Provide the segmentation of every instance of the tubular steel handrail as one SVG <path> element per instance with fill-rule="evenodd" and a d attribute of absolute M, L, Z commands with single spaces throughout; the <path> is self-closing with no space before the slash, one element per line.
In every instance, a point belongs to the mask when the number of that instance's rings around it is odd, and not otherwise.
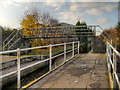
<path fill-rule="evenodd" d="M 62 63 L 64 63 L 69 60 L 66 60 L 66 54 L 70 52 L 72 52 L 72 57 L 71 57 L 72 59 L 75 55 L 74 51 L 78 49 L 78 55 L 79 53 L 79 46 L 83 44 L 78 44 L 81 42 L 77 41 L 76 41 L 74 42 L 63 43 L 59 44 L 49 45 L 37 47 L 28 48 L 22 49 L 18 48 L 17 50 L 13 50 L 5 51 L 0 52 L 0 55 L 5 54 L 16 52 L 17 52 L 17 70 L 6 74 L 1 76 L 0 75 L 0 79 L 4 78 L 10 75 L 17 73 L 17 88 L 21 88 L 22 86 L 21 87 L 20 77 L 20 73 L 21 71 L 31 67 L 35 65 L 39 64 L 43 62 L 49 61 L 49 71 L 53 70 L 52 69 L 52 59 L 62 55 L 64 55 L 64 62 Z M 20 58 L 21 60 L 20 56 L 20 52 L 23 51 L 37 49 L 44 48 L 48 47 L 50 48 L 49 53 L 49 58 L 45 59 L 46 60 L 39 61 L 30 65 L 20 68 Z M 63 48 L 64 52 L 59 54 L 58 54 L 54 56 L 52 56 L 52 47 L 56 46 L 60 46 L 63 45 L 64 46 L 64 50 Z M 67 44 L 72 44 L 72 49 L 67 51 L 66 50 L 66 45 L 69 45 Z M 77 44 L 77 48 L 76 49 L 74 44 Z"/>
<path fill-rule="evenodd" d="M 115 46 L 116 49 L 117 47 L 117 43 L 105 32 L 104 32 L 110 39 L 110 40 L 114 42 Z M 103 32 L 104 30 L 100 25 L 99 27 Z M 113 43 L 111 42 L 110 42 L 111 44 Z"/>
<path fill-rule="evenodd" d="M 114 45 L 115 43 L 115 48 L 117 48 L 117 44 L 105 31 L 104 34 L 102 32 L 104 31 L 103 28 L 98 25 L 88 25 L 80 26 L 76 26 L 72 25 L 74 26 L 59 26 L 49 27 L 33 28 L 22 28 L 18 30 L 17 31 L 18 35 L 21 35 L 21 38 L 29 38 L 27 39 L 32 38 L 30 39 L 39 38 L 73 38 L 78 36 L 82 37 L 86 36 L 85 37 L 89 36 L 87 37 L 92 37 L 96 35 L 96 32 L 102 33 L 100 34 L 106 39 L 107 37 L 107 41 L 109 41 L 112 45 L 112 41 Z M 9 44 L 8 46 L 8 50 L 9 49 L 14 45 L 17 43 L 18 39 L 13 43 L 11 43 L 13 44 L 9 46 Z M 7 45 L 8 44 L 10 43 L 12 39 L 10 41 L 9 40 L 5 46 L 5 43 L 3 43 L 3 50 Z M 96 26 L 97 27 L 100 29 L 102 30 L 100 31 L 96 30 Z M 26 30 L 29 31 L 27 33 L 29 35 L 25 36 L 24 35 L 26 34 Z M 85 32 L 85 30 L 94 30 L 91 32 L 92 31 Z M 82 29 L 82 32 L 76 32 L 74 31 L 77 30 L 81 31 Z M 9 38 L 11 36 L 10 34 Z M 33 30 L 31 31 L 28 30 Z M 13 38 L 15 37 L 14 35 Z M 73 31 L 70 31 L 71 30 Z"/>
<path fill-rule="evenodd" d="M 28 48 L 20 49 L 6 51 L 0 52 L 0 54 L 4 54 L 9 53 L 17 52 L 17 70 L 7 74 L 0 76 L 0 79 L 5 78 L 5 77 L 15 73 L 17 73 L 17 88 L 21 88 L 20 81 L 20 71 L 24 70 L 40 63 L 44 62 L 49 61 L 49 71 L 52 71 L 52 59 L 62 55 L 64 55 L 64 64 L 66 61 L 66 54 L 70 52 L 72 52 L 72 57 L 76 56 L 75 55 L 75 52 L 74 51 L 78 49 L 78 55 L 79 53 L 79 46 L 82 45 L 78 43 L 81 43 L 78 41 L 76 42 L 60 43 L 60 44 L 49 45 L 37 47 Z M 96 36 L 96 32 L 102 33 L 100 34 L 107 40 L 107 46 L 106 50 L 107 54 L 107 59 L 108 69 L 109 73 L 112 78 L 112 82 L 113 82 L 112 86 L 114 87 L 118 86 L 120 90 L 120 84 L 119 79 L 117 73 L 117 63 L 116 65 L 117 60 L 117 56 L 119 56 L 120 58 L 120 53 L 116 50 L 117 46 L 117 43 L 105 32 L 104 31 L 105 35 L 101 32 L 104 30 L 98 25 L 91 25 L 89 26 L 65 26 L 49 27 L 44 27 L 40 28 L 39 29 L 52 28 L 50 29 L 55 28 L 61 28 L 68 27 L 72 30 L 75 30 L 76 27 L 87 27 L 91 28 L 94 27 L 94 36 Z M 39 61 L 37 62 L 22 68 L 20 68 L 20 52 L 23 51 L 37 49 L 43 48 L 47 48 L 47 47 L 51 48 L 49 50 L 49 58 L 45 59 L 46 60 Z M 56 46 L 60 46 L 63 45 L 64 47 L 64 52 L 61 53 L 57 55 L 53 56 L 52 55 L 52 47 Z M 72 44 L 72 49 L 68 51 L 66 51 L 66 45 L 69 45 L 67 44 Z M 102 31 L 96 31 L 96 27 L 99 27 Z M 76 49 L 74 45 L 76 43 L 79 45 L 78 46 Z M 21 32 L 19 29 L 19 34 L 22 34 L 22 30 L 24 29 L 21 29 Z M 112 44 L 113 41 L 115 45 L 115 48 Z M 38 28 L 29 28 L 32 29 L 38 29 Z M 113 54 L 113 59 L 112 56 L 112 52 Z M 27 30 L 29 30 L 28 27 Z M 38 33 L 40 33 L 39 31 Z M 84 34 L 83 36 L 85 36 Z M 112 69 L 112 73 L 111 71 Z M 59 33 L 60 35 L 60 32 Z M 5 44 L 5 41 L 4 42 Z"/>
<path fill-rule="evenodd" d="M 3 45 L 3 52 L 5 47 L 6 44 L 4 43 L 17 31 L 15 30 L 4 40 Z"/>
<path fill-rule="evenodd" d="M 107 43 L 107 47 L 106 45 L 107 49 L 106 47 L 107 56 L 107 60 L 108 70 L 110 78 L 111 84 L 112 82 L 111 86 L 112 88 L 116 88 L 120 89 L 120 83 L 119 78 L 117 72 L 117 56 L 119 56 L 120 58 L 120 53 L 115 49 L 117 48 L 114 48 L 108 41 Z"/>
<path fill-rule="evenodd" d="M 7 48 L 9 50 L 13 46 L 13 44 L 15 44 L 18 40 L 20 40 L 20 37 L 19 37 L 19 30 L 16 30 L 11 33 L 10 35 L 7 37 L 7 39 L 3 42 L 3 51 L 5 51 L 5 48 Z M 12 40 L 16 39 L 15 42 Z M 8 41 L 8 40 L 10 40 Z M 13 36 L 12 35 L 13 35 Z M 11 36 L 12 36 L 12 37 Z M 6 42 L 7 41 L 7 42 Z M 12 41 L 13 41 L 13 42 Z M 12 42 L 12 43 L 11 42 Z M 10 45 L 11 44 L 11 45 Z"/>

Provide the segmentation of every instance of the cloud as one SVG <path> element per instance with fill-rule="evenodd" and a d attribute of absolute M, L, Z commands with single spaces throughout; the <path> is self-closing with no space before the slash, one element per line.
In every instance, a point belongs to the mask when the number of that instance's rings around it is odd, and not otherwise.
<path fill-rule="evenodd" d="M 75 11 L 77 11 L 83 9 L 87 9 L 96 8 L 100 8 L 106 5 L 104 4 L 106 3 L 99 2 L 101 3 L 95 2 L 72 2 L 74 3 L 70 3 L 70 10 Z"/>
<path fill-rule="evenodd" d="M 70 3 L 70 10 L 73 11 L 79 11 L 85 9 L 83 10 L 88 9 L 95 9 L 93 10 L 98 9 L 102 11 L 105 11 L 110 12 L 117 9 L 118 5 L 117 4 L 119 3 L 106 2 L 102 3 L 104 2 L 72 2 L 74 3 Z"/>
<path fill-rule="evenodd" d="M 97 9 L 93 8 L 93 9 L 86 10 L 85 13 L 92 15 L 100 15 L 104 12 L 99 9 Z"/>
<path fill-rule="evenodd" d="M 100 18 L 96 21 L 100 24 L 103 24 L 109 22 L 109 20 L 105 18 Z"/>
<path fill-rule="evenodd" d="M 65 2 L 46 2 L 46 5 L 51 6 L 55 8 L 55 10 L 59 10 L 61 7 L 65 5 Z"/>
<path fill-rule="evenodd" d="M 118 5 L 114 4 L 116 5 L 108 5 L 103 8 L 108 12 L 110 12 L 114 10 L 118 9 Z"/>
<path fill-rule="evenodd" d="M 15 0 L 5 0 L 7 1 L 2 1 L 1 4 L 2 6 L 8 8 L 6 7 L 13 6 L 20 7 L 22 5 L 19 3 L 15 2 Z"/>
<path fill-rule="evenodd" d="M 71 2 L 119 2 L 119 0 L 68 0 Z"/>
<path fill-rule="evenodd" d="M 62 20 L 66 21 L 69 21 L 71 23 L 75 22 L 77 20 L 82 19 L 84 15 L 78 12 L 77 12 L 65 11 L 67 12 L 63 12 L 59 13 L 59 17 L 60 15 L 59 20 L 64 21 Z"/>

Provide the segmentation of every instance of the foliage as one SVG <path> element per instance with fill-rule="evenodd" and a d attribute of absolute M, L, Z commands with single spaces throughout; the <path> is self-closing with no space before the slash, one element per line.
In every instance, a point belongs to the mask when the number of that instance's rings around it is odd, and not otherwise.
<path fill-rule="evenodd" d="M 58 20 L 50 16 L 50 13 L 43 12 L 45 13 L 41 14 L 43 13 L 39 13 L 41 12 L 35 8 L 31 11 L 33 12 L 27 11 L 25 13 L 25 17 L 22 19 L 20 24 L 22 28 L 25 28 L 21 31 L 25 33 L 22 33 L 22 37 L 33 37 L 34 35 L 39 36 L 47 37 L 46 36 L 48 35 L 45 35 L 43 31 L 39 28 L 44 28 L 44 30 L 47 31 L 46 28 L 43 27 L 52 26 L 54 26 L 58 24 L 59 23 Z M 32 39 L 31 38 L 30 43 L 32 47 L 44 45 L 48 45 L 49 43 L 55 41 L 51 39 L 52 40 L 41 38 L 42 39 L 38 38 L 40 39 Z M 32 28 L 37 28 L 35 29 L 30 29 Z M 38 33 L 39 31 L 39 35 Z M 48 31 L 47 33 L 49 33 Z"/>
<path fill-rule="evenodd" d="M 85 32 L 89 32 L 91 30 L 86 27 L 76 27 L 75 30 L 76 36 L 77 34 L 78 40 L 82 43 L 84 43 L 88 42 L 88 37 L 84 35 L 88 35 L 88 33 L 83 33 Z M 86 53 L 88 50 L 87 51 L 88 47 L 87 49 L 88 45 L 89 44 L 85 44 L 81 47 L 80 48 L 81 51 L 79 52 Z M 79 20 L 76 24 L 76 26 L 86 26 L 88 25 L 84 22 L 79 22 Z"/>
<path fill-rule="evenodd" d="M 100 36 L 106 43 L 106 39 L 102 36 L 103 34 L 106 38 L 107 36 L 107 38 L 110 42 L 110 38 L 104 33 L 107 33 L 117 44 L 117 50 L 120 51 L 120 22 L 118 22 L 118 23 L 115 27 L 107 29 L 104 30 L 100 35 Z M 114 45 L 115 45 L 115 43 L 111 43 Z"/>
<path fill-rule="evenodd" d="M 11 29 L 8 27 L 6 27 L 0 26 L 0 30 L 2 30 L 2 43 L 13 31 L 13 29 Z"/>

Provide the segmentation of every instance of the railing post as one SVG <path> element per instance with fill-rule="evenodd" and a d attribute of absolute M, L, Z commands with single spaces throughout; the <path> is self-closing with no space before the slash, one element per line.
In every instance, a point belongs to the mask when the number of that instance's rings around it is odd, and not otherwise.
<path fill-rule="evenodd" d="M 10 46 L 8 42 L 8 51 Z"/>
<path fill-rule="evenodd" d="M 108 67 L 110 73 L 111 73 L 111 69 L 110 60 L 111 58 L 110 59 L 109 54 L 111 57 L 110 53 L 110 47 L 107 41 L 107 55 Z"/>
<path fill-rule="evenodd" d="M 112 60 L 111 55 L 112 53 L 110 45 L 109 47 L 109 53 L 110 59 L 108 60 Z M 112 76 L 111 67 L 112 67 L 110 61 L 109 63 L 110 67 L 110 72 Z"/>
<path fill-rule="evenodd" d="M 114 72 L 118 73 L 117 72 L 117 59 L 116 61 L 117 58 L 115 53 L 113 49 L 113 63 L 114 67 L 113 74 L 113 88 L 117 88 L 116 85 L 117 87 L 115 76 Z"/>
<path fill-rule="evenodd" d="M 49 56 L 50 60 L 49 61 L 49 71 L 53 70 L 52 69 L 51 65 L 52 63 L 52 45 L 50 43 L 50 47 Z"/>
<path fill-rule="evenodd" d="M 4 50 L 4 41 L 3 43 L 3 52 Z"/>
<path fill-rule="evenodd" d="M 106 48 L 107 58 L 107 62 L 109 62 L 108 51 L 108 41 L 106 44 Z"/>
<path fill-rule="evenodd" d="M 111 46 L 112 44 L 112 38 L 111 40 Z"/>
<path fill-rule="evenodd" d="M 17 51 L 17 87 L 19 90 L 21 86 L 20 83 L 20 48 L 18 48 Z"/>
<path fill-rule="evenodd" d="M 81 41 L 78 41 L 78 55 L 79 53 L 79 45 L 80 43 L 79 42 Z"/>
<path fill-rule="evenodd" d="M 72 45 L 73 47 L 72 52 L 73 50 L 72 57 L 74 57 L 74 40 Z"/>
<path fill-rule="evenodd" d="M 66 61 L 66 43 L 64 43 L 64 64 Z"/>

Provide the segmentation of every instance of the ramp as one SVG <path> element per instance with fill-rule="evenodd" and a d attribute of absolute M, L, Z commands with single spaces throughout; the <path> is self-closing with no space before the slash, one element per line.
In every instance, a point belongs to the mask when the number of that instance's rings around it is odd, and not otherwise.
<path fill-rule="evenodd" d="M 82 54 L 84 55 L 80 55 L 74 58 L 74 59 L 67 63 L 63 66 L 61 67 L 57 70 L 51 73 L 51 74 L 39 81 L 35 84 L 30 87 L 31 88 L 109 88 L 109 84 L 108 77 L 107 68 L 106 59 L 104 54 Z"/>

